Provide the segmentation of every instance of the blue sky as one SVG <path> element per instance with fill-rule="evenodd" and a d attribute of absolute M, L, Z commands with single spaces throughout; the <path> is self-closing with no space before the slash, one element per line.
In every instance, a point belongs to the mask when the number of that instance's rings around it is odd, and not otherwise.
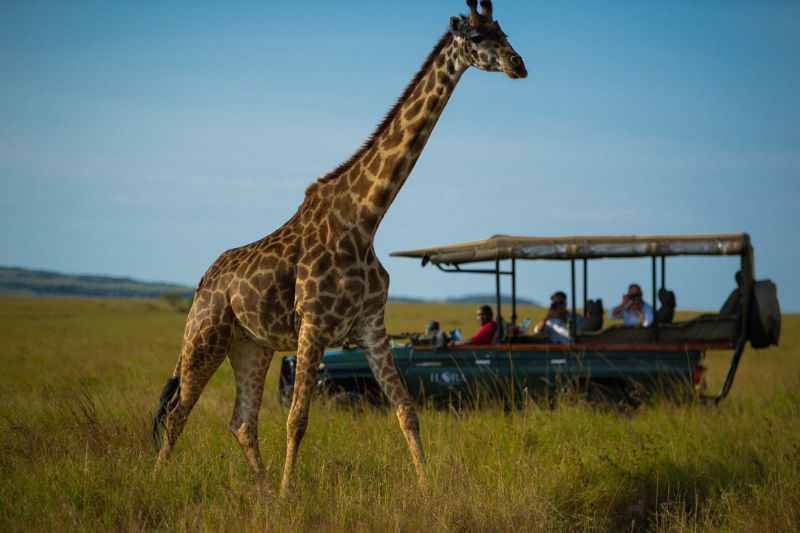
<path fill-rule="evenodd" d="M 0 15 L 0 264 L 82 273 L 97 273 L 194 284 L 220 252 L 269 234 L 294 213 L 308 184 L 351 156 L 403 90 L 446 27 L 449 16 L 468 10 L 462 1 L 392 2 L 2 2 Z M 379 229 L 374 247 L 392 276 L 392 295 L 434 298 L 494 290 L 490 278 L 446 275 L 407 259 L 387 257 L 390 251 L 487 237 L 493 234 L 554 235 L 748 231 L 756 248 L 756 276 L 776 280 L 783 309 L 800 311 L 798 231 L 800 215 L 800 5 L 796 2 L 538 2 L 497 0 L 494 13 L 530 71 L 525 81 L 471 69 L 464 75 L 416 167 Z M 668 282 L 683 308 L 714 309 L 733 287 L 734 260 L 678 259 L 668 262 Z M 590 295 L 614 303 L 630 280 L 639 280 L 649 294 L 649 262 L 604 260 L 590 266 Z M 519 294 L 544 301 L 555 288 L 570 288 L 567 263 L 526 264 L 519 282 Z"/>

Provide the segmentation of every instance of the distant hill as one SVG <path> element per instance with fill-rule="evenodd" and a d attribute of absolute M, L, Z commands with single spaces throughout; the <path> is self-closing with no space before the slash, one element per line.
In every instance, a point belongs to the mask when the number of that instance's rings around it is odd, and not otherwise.
<path fill-rule="evenodd" d="M 0 267 L 0 296 L 85 296 L 108 297 L 159 297 L 167 294 L 172 295 L 177 294 L 184 298 L 191 298 L 194 292 L 193 288 L 172 284 L 143 282 L 128 278 L 88 275 L 77 275 L 10 267 Z"/>
<path fill-rule="evenodd" d="M 389 301 L 395 302 L 418 303 L 423 303 L 436 301 L 440 302 L 462 304 L 486 304 L 494 306 L 495 302 L 495 294 L 491 293 L 483 294 L 471 294 L 459 297 L 453 297 L 442 300 L 416 298 L 412 297 L 394 296 L 389 296 Z M 535 300 L 517 297 L 517 305 L 542 305 Z M 510 304 L 511 300 L 510 295 L 502 295 L 501 300 L 501 304 Z"/>
<path fill-rule="evenodd" d="M 469 303 L 494 305 L 496 297 L 495 293 L 485 293 L 483 294 L 470 294 L 459 297 L 452 297 L 444 301 L 450 303 Z M 517 305 L 540 305 L 540 303 L 535 301 L 535 300 L 523 298 L 518 296 L 516 301 Z M 501 296 L 501 304 L 511 304 L 511 299 L 510 295 L 506 294 Z"/>
<path fill-rule="evenodd" d="M 175 284 L 144 282 L 125 277 L 116 277 L 93 275 L 78 275 L 11 267 L 0 267 L 0 296 L 84 296 L 107 297 L 160 297 L 166 295 L 178 295 L 182 298 L 193 298 L 194 288 Z M 495 294 L 472 294 L 442 300 L 448 303 L 479 304 L 495 305 Z M 424 303 L 435 300 L 398 296 L 392 296 L 388 299 L 393 302 Z M 518 297 L 517 305 L 539 305 L 536 301 Z M 510 304 L 510 295 L 503 295 L 502 304 Z"/>
<path fill-rule="evenodd" d="M 389 296 L 388 299 L 389 302 L 412 303 L 424 303 L 429 301 L 421 298 L 412 297 L 400 296 Z"/>

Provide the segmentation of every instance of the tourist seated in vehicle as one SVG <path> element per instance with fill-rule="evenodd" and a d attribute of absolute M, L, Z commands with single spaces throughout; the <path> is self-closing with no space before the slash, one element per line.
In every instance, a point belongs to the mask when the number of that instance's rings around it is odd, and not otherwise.
<path fill-rule="evenodd" d="M 419 334 L 411 334 L 412 344 L 431 345 L 436 344 L 437 338 L 441 332 L 439 322 L 435 320 L 431 320 L 427 324 L 423 333 Z"/>
<path fill-rule="evenodd" d="M 413 345 L 424 345 L 433 346 L 437 348 L 443 348 L 447 346 L 452 336 L 455 332 L 451 331 L 449 336 L 447 332 L 440 329 L 440 325 L 438 321 L 432 319 L 426 326 L 424 332 L 420 334 L 412 334 L 410 338 Z"/>
<path fill-rule="evenodd" d="M 575 315 L 567 310 L 567 295 L 562 291 L 557 291 L 551 297 L 551 304 L 545 316 L 534 328 L 534 335 L 548 338 L 550 342 L 567 344 L 572 342 L 570 331 L 570 325 L 575 322 L 577 330 L 581 328 L 582 317 Z"/>
<path fill-rule="evenodd" d="M 497 326 L 496 322 L 493 318 L 493 311 L 491 307 L 487 305 L 483 305 L 476 310 L 476 318 L 480 325 L 479 330 L 470 338 L 460 341 L 450 341 L 449 346 L 476 345 L 483 345 L 492 344 L 497 330 Z"/>
<path fill-rule="evenodd" d="M 647 327 L 653 324 L 653 308 L 648 303 L 644 301 L 641 286 L 635 283 L 630 284 L 627 292 L 622 296 L 622 300 L 620 304 L 612 309 L 609 309 L 608 315 L 609 319 L 616 320 L 622 320 L 623 325 L 629 325 Z"/>
<path fill-rule="evenodd" d="M 435 320 L 431 320 L 426 326 L 424 332 L 419 336 L 419 340 L 429 342 L 434 339 L 440 331 L 440 326 L 439 322 Z"/>

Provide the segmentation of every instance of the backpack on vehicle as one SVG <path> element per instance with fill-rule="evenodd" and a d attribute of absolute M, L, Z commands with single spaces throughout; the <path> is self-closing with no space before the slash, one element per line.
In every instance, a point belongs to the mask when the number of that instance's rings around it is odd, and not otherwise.
<path fill-rule="evenodd" d="M 588 300 L 586 303 L 586 316 L 580 328 L 580 333 L 588 333 L 600 331 L 602 329 L 604 312 L 602 299 L 598 299 L 596 300 Z"/>

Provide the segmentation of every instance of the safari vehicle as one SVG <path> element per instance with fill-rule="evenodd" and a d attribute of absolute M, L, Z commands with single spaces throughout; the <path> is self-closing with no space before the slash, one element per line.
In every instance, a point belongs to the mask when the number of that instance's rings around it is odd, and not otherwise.
<path fill-rule="evenodd" d="M 565 237 L 519 237 L 498 235 L 485 240 L 396 252 L 389 255 L 420 259 L 423 267 L 430 264 L 447 273 L 468 273 L 494 276 L 498 330 L 493 345 L 451 347 L 410 334 L 407 342 L 393 345 L 393 360 L 414 399 L 466 403 L 489 394 L 512 402 L 528 395 L 552 398 L 570 388 L 594 398 L 635 403 L 653 394 L 680 397 L 695 396 L 715 404 L 729 394 L 746 343 L 757 349 L 778 344 L 781 319 L 776 287 L 770 280 L 755 281 L 753 248 L 747 233 L 728 234 Z M 583 321 L 580 329 L 571 323 L 571 344 L 557 344 L 530 334 L 517 325 L 516 287 L 517 264 L 521 260 L 560 260 L 571 265 L 572 311 L 576 315 L 576 269 L 581 262 L 583 281 Z M 603 258 L 643 258 L 652 258 L 652 285 L 654 321 L 651 327 L 616 325 L 603 328 L 602 301 L 587 299 L 590 261 Z M 675 294 L 666 287 L 667 258 L 678 256 L 736 256 L 740 256 L 740 268 L 735 277 L 737 283 L 718 313 L 702 315 L 687 321 L 674 322 Z M 360 348 L 346 346 L 324 354 L 318 376 L 319 390 L 350 399 L 363 398 L 379 402 L 383 397 Z M 707 350 L 732 350 L 732 360 L 719 393 L 707 397 L 703 392 L 706 370 L 702 363 Z M 287 355 L 281 362 L 279 392 L 282 402 L 291 402 L 296 357 Z M 504 320 L 500 289 L 503 276 L 511 279 L 511 305 L 509 321 Z"/>

